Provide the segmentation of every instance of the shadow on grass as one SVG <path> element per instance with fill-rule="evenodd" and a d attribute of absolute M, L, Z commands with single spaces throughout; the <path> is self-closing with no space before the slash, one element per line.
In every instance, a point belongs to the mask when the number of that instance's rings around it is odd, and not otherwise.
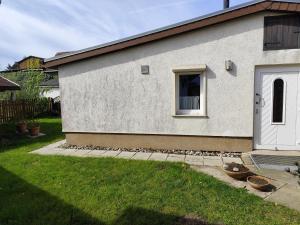
<path fill-rule="evenodd" d="M 26 136 L 28 135 L 22 135 L 16 134 L 16 131 L 15 124 L 12 123 L 8 124 L 0 125 L 0 153 L 6 151 L 13 150 L 16 148 L 21 147 L 32 144 L 41 144 L 41 145 L 49 143 L 60 138 L 63 138 L 64 136 L 62 133 L 62 129 L 60 120 L 56 118 L 45 118 L 40 121 L 41 132 L 47 134 L 44 136 L 32 139 L 28 137 Z"/>
<path fill-rule="evenodd" d="M 104 225 L 108 224 L 100 220 L 91 216 L 79 209 L 36 187 L 1 167 L 0 168 L 0 224 L 3 225 L 59 225 Z M 167 215 L 154 211 L 141 208 L 129 208 L 121 212 L 119 217 L 110 224 L 113 225 L 195 225 L 209 225 L 205 222 L 196 217 L 184 217 L 184 218 L 174 215 Z"/>
<path fill-rule="evenodd" d="M 44 191 L 28 183 L 1 167 L 0 168 L 0 224 L 3 225 L 37 225 L 35 224 L 52 225 L 104 225 L 102 222 L 95 219 L 78 209 L 66 203 Z"/>
<path fill-rule="evenodd" d="M 112 225 L 218 225 L 216 224 L 210 224 L 196 216 L 191 216 L 193 215 L 182 217 L 170 214 L 163 214 L 159 212 L 151 210 L 149 210 L 141 208 L 129 208 L 124 211 L 122 215 L 115 220 Z"/>

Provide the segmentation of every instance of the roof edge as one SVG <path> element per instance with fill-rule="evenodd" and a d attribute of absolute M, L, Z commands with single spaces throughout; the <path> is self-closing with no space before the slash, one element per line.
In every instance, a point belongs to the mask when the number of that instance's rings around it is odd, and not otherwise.
<path fill-rule="evenodd" d="M 245 3 L 229 8 L 181 22 L 171 25 L 132 36 L 114 41 L 99 45 L 72 52 L 68 54 L 57 56 L 52 57 L 44 60 L 46 68 L 57 67 L 57 66 L 77 61 L 84 59 L 93 57 L 107 53 L 117 51 L 126 48 L 138 45 L 172 36 L 197 29 L 207 26 L 227 21 L 231 19 L 238 18 L 243 16 L 267 10 L 276 10 L 280 11 L 280 6 L 277 7 L 277 9 L 272 9 L 272 4 L 299 4 L 300 2 L 295 0 L 256 0 L 249 2 Z M 231 17 L 226 15 L 230 14 L 234 14 L 236 12 L 237 15 Z M 204 22 L 212 19 L 211 23 L 206 23 Z M 199 24 L 197 27 L 197 22 Z M 202 21 L 202 25 L 200 24 Z M 223 17 L 225 18 L 218 18 Z"/>
<path fill-rule="evenodd" d="M 20 85 L 16 83 L 15 82 L 8 79 L 3 76 L 0 75 L 1 78 L 19 87 L 20 87 Z"/>
<path fill-rule="evenodd" d="M 59 59 L 68 57 L 74 55 L 93 50 L 99 48 L 105 47 L 130 40 L 149 35 L 159 32 L 185 25 L 191 23 L 204 19 L 219 15 L 238 9 L 263 2 L 267 1 L 265 0 L 257 0 L 247 3 L 240 4 L 223 10 L 221 10 L 201 16 L 187 20 L 173 24 L 155 29 L 141 33 L 109 42 L 82 49 L 77 51 L 75 51 L 65 54 L 52 57 L 44 59 L 44 63 Z"/>

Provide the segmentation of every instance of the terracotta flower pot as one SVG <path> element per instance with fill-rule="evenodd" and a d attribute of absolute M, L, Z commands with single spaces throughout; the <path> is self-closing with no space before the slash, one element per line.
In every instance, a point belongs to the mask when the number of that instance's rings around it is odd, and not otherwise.
<path fill-rule="evenodd" d="M 227 166 L 225 167 L 223 167 L 223 171 L 229 176 L 235 179 L 240 180 L 247 180 L 245 179 L 249 176 L 250 170 L 248 168 L 241 164 L 233 163 L 224 164 Z M 234 168 L 238 168 L 238 170 L 236 171 L 234 171 Z"/>
<path fill-rule="evenodd" d="M 38 136 L 40 132 L 40 126 L 38 125 L 34 126 L 33 126 L 29 128 L 30 134 L 32 136 Z"/>
<path fill-rule="evenodd" d="M 21 134 L 25 134 L 27 131 L 27 126 L 26 122 L 19 122 L 16 126 L 16 128 L 17 132 Z"/>
<path fill-rule="evenodd" d="M 266 191 L 270 185 L 270 183 L 269 179 L 266 178 L 261 176 L 249 176 L 247 179 L 248 183 L 254 188 L 261 191 Z"/>

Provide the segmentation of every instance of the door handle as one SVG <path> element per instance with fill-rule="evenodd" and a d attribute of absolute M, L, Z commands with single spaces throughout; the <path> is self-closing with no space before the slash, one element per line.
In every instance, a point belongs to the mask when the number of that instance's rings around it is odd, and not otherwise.
<path fill-rule="evenodd" d="M 256 95 L 256 100 L 255 101 L 256 105 L 260 105 L 261 101 L 261 95 L 258 93 L 254 94 Z"/>

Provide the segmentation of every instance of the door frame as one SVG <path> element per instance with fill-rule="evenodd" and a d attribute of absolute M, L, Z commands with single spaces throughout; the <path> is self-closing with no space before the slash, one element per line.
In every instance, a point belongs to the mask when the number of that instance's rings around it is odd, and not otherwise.
<path fill-rule="evenodd" d="M 297 111 L 298 115 L 300 115 L 300 65 L 292 65 L 294 66 L 288 65 L 271 65 L 269 66 L 260 66 L 255 68 L 254 86 L 253 109 L 253 149 L 256 150 L 260 150 L 264 149 L 269 150 L 279 150 L 275 147 L 277 146 L 269 145 L 259 145 L 259 133 L 260 117 L 256 116 L 256 102 L 257 98 L 256 93 L 260 93 L 261 91 L 261 87 L 262 83 L 257 80 L 261 77 L 258 76 L 262 73 L 282 73 L 286 72 L 287 73 L 291 72 L 298 73 L 298 90 L 297 103 L 296 101 L 297 107 Z M 285 146 L 284 149 L 279 149 L 282 150 L 300 150 L 300 140 L 296 140 L 295 146 Z M 297 131 L 296 129 L 296 138 L 299 137 L 300 139 L 300 129 L 299 127 Z M 296 124 L 300 124 L 300 116 L 298 116 L 297 117 Z"/>

